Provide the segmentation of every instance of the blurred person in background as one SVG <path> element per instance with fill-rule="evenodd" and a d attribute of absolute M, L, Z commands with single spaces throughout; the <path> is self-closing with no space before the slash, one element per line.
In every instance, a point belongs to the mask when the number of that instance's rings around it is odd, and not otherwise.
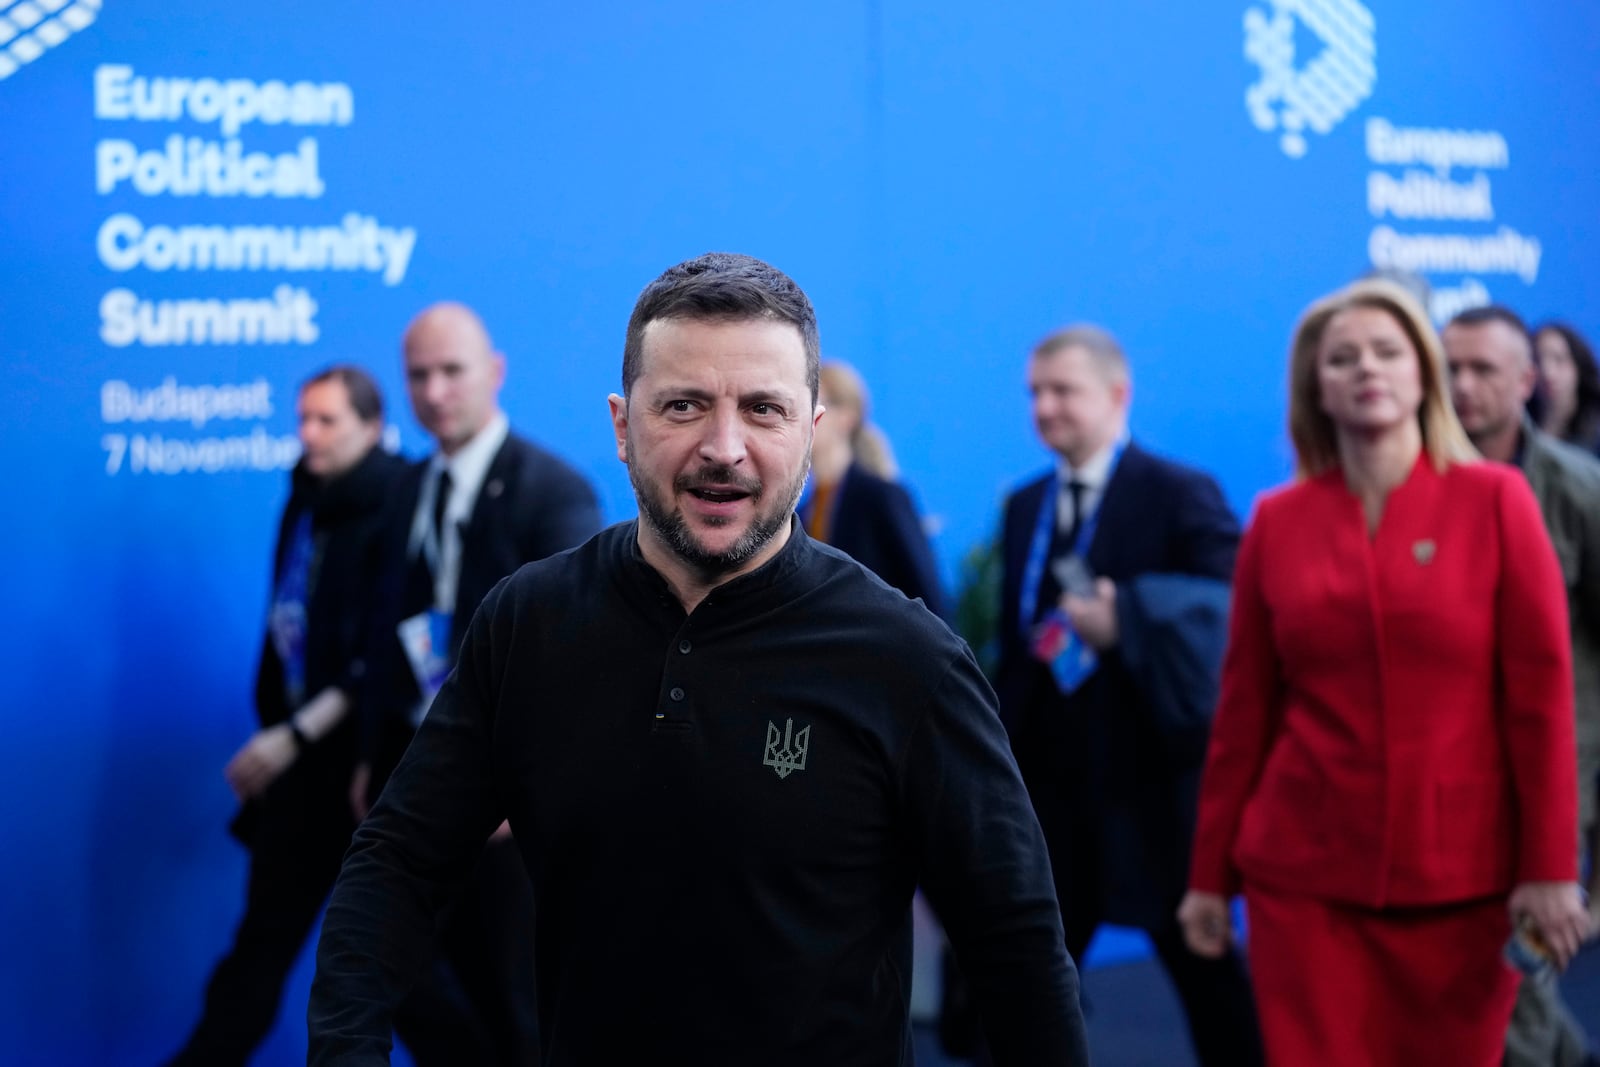
<path fill-rule="evenodd" d="M 457 658 L 471 614 L 491 588 L 520 566 L 577 545 L 601 528 L 596 497 L 587 480 L 565 460 L 513 431 L 499 401 L 507 366 L 480 317 L 465 305 L 446 301 L 426 308 L 409 324 L 402 342 L 403 363 L 412 412 L 437 446 L 434 453 L 409 468 L 386 518 L 383 574 L 373 633 L 371 684 L 362 690 L 363 758 L 351 783 L 352 802 L 363 814 L 400 759 Z M 395 1013 L 395 1029 L 420 1067 L 462 1064 L 532 1067 L 540 1060 L 532 962 L 535 901 L 514 840 L 504 826 L 486 841 L 475 869 L 441 922 L 436 958 Z"/>
<path fill-rule="evenodd" d="M 867 389 L 859 374 L 849 364 L 827 360 L 820 368 L 820 400 L 826 410 L 815 431 L 810 494 L 799 513 L 809 535 L 847 553 L 911 599 L 920 598 L 934 614 L 947 618 L 947 607 L 932 549 L 909 492 L 899 483 L 896 465 L 887 438 L 869 418 Z"/>
<path fill-rule="evenodd" d="M 297 405 L 302 455 L 290 476 L 290 495 L 279 522 L 272 587 L 256 681 L 256 706 L 260 727 L 227 764 L 223 774 L 243 805 L 232 830 L 251 851 L 245 911 L 232 946 L 210 977 L 201 1018 L 172 1064 L 214 1067 L 245 1063 L 273 1026 L 286 979 L 334 883 L 356 822 L 345 794 L 356 760 L 356 724 L 348 709 L 363 672 L 382 508 L 404 471 L 405 462 L 378 447 L 384 420 L 381 393 L 367 372 L 345 364 L 312 376 L 301 388 Z"/>
<path fill-rule="evenodd" d="M 1534 333 L 1534 351 L 1539 377 L 1539 389 L 1529 400 L 1530 409 L 1543 430 L 1552 436 L 1593 453 L 1600 454 L 1600 369 L 1592 348 L 1584 337 L 1569 325 L 1552 322 L 1540 326 Z"/>
<path fill-rule="evenodd" d="M 1392 282 L 1361 281 L 1312 305 L 1297 327 L 1290 359 L 1290 427 L 1301 477 L 1260 499 L 1240 550 L 1222 687 L 1205 767 L 1190 883 L 1178 916 L 1194 952 L 1218 956 L 1233 943 L 1228 896 L 1243 890 L 1250 924 L 1249 954 L 1269 1063 L 1488 1067 L 1500 1063 L 1519 976 L 1501 956 L 1516 923 L 1525 924 L 1559 968 L 1574 956 L 1590 926 L 1577 884 L 1572 674 L 1560 567 L 1527 482 L 1513 470 L 1481 461 L 1451 409 L 1442 348 L 1420 304 Z"/>
<path fill-rule="evenodd" d="M 1197 1059 L 1206 1067 L 1247 1067 L 1262 1060 L 1248 976 L 1238 952 L 1200 957 L 1188 948 L 1173 914 L 1185 888 L 1198 782 L 1226 629 L 1226 610 L 1240 527 L 1212 476 L 1144 449 L 1127 432 L 1133 382 L 1118 340 L 1101 327 L 1081 323 L 1050 334 L 1028 356 L 1027 381 L 1035 430 L 1052 454 L 1053 469 L 1012 493 L 1003 509 L 999 692 L 1003 720 L 1050 850 L 1068 952 L 1081 960 L 1101 922 L 1144 930 L 1183 1005 Z"/>
<path fill-rule="evenodd" d="M 1536 386 L 1534 344 L 1522 319 L 1506 306 L 1492 305 L 1463 311 L 1442 332 L 1455 411 L 1470 439 L 1485 458 L 1517 466 L 1532 488 L 1561 567 L 1567 597 L 1574 678 L 1580 830 L 1590 849 L 1592 891 L 1597 777 L 1600 773 L 1600 460 L 1537 429 L 1524 410 Z M 1561 999 L 1553 969 L 1526 978 L 1520 986 L 1507 1042 L 1507 1067 L 1572 1067 L 1586 1062 L 1588 1040 Z"/>

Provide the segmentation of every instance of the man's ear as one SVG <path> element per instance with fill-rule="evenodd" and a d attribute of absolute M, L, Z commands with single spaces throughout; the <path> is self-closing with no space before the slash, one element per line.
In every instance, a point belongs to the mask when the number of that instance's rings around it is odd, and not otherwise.
<path fill-rule="evenodd" d="M 1538 368 L 1531 359 L 1523 362 L 1519 370 L 1519 392 L 1521 400 L 1525 405 L 1537 389 L 1539 374 Z"/>
<path fill-rule="evenodd" d="M 608 402 L 615 438 L 618 459 L 626 464 L 627 458 L 628 401 L 625 397 L 610 393 Z"/>

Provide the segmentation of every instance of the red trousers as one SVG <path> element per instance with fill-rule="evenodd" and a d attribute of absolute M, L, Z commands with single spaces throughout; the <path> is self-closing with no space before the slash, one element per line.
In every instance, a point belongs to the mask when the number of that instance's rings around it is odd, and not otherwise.
<path fill-rule="evenodd" d="M 1501 953 L 1510 932 L 1510 921 L 1503 900 L 1423 908 L 1373 910 L 1246 887 L 1250 961 L 1267 1061 L 1273 1067 L 1498 1067 L 1520 976 L 1504 962 Z"/>

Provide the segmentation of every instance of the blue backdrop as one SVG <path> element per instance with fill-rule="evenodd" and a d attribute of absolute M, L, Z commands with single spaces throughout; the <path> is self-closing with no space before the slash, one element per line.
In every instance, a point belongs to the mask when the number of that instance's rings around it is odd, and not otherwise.
<path fill-rule="evenodd" d="M 1537 319 L 1559 312 L 1593 335 L 1600 326 L 1600 8 L 1468 0 L 1450 6 L 1394 0 L 966 4 L 820 0 L 801 9 L 736 3 L 598 5 L 206 3 L 186 0 L 0 0 L 0 322 L 6 501 L 0 546 L 11 604 L 0 650 L 6 739 L 0 747 L 0 1057 L 23 1063 L 149 1063 L 179 1042 L 240 910 L 244 858 L 222 830 L 233 808 L 220 768 L 251 728 L 250 683 L 264 610 L 271 534 L 292 458 L 294 383 L 329 361 L 358 360 L 374 369 L 390 398 L 400 447 L 422 448 L 401 391 L 396 340 L 411 314 L 442 297 L 477 306 L 510 362 L 504 401 L 515 425 L 569 456 L 598 483 L 610 519 L 631 516 L 631 496 L 610 442 L 604 395 L 616 388 L 625 320 L 638 289 L 666 265 L 711 248 L 746 251 L 781 265 L 811 293 L 827 352 L 862 368 L 909 480 L 935 523 L 945 572 L 991 531 L 1000 493 L 1047 461 L 1029 426 L 1021 373 L 1030 343 L 1067 320 L 1095 319 L 1122 337 L 1136 366 L 1135 431 L 1149 443 L 1216 471 L 1238 509 L 1288 472 L 1282 401 L 1286 338 L 1302 307 L 1375 263 L 1421 268 L 1448 306 L 1495 297 Z M 307 967 L 300 969 L 267 1063 L 301 1055 Z M 138 325 L 139 308 L 186 339 Z"/>

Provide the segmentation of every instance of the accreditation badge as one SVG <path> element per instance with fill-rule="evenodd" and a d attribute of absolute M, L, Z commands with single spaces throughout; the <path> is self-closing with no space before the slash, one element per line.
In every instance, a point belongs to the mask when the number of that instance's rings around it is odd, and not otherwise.
<path fill-rule="evenodd" d="M 1097 654 L 1073 629 L 1066 613 L 1057 607 L 1047 614 L 1034 630 L 1030 644 L 1030 651 L 1037 660 L 1048 665 L 1059 690 L 1065 695 L 1071 695 L 1094 672 L 1098 664 Z"/>
<path fill-rule="evenodd" d="M 1085 643 L 1076 632 L 1070 632 L 1068 640 L 1060 652 L 1049 664 L 1058 687 L 1064 695 L 1070 695 L 1085 682 L 1098 666 L 1098 656 L 1094 649 Z"/>
<path fill-rule="evenodd" d="M 451 623 L 451 613 L 431 609 L 408 618 L 398 623 L 397 632 L 421 694 L 421 702 L 424 707 L 430 704 L 447 677 L 451 666 L 448 655 Z"/>
<path fill-rule="evenodd" d="M 1035 629 L 1031 643 L 1031 651 L 1035 658 L 1049 666 L 1058 688 L 1066 696 L 1076 691 L 1098 666 L 1098 655 L 1074 630 L 1066 613 L 1058 607 L 1046 614 Z M 1094 576 L 1080 555 L 1074 553 L 1052 562 L 1052 574 L 1063 591 L 1071 596 L 1088 597 L 1094 596 Z"/>

